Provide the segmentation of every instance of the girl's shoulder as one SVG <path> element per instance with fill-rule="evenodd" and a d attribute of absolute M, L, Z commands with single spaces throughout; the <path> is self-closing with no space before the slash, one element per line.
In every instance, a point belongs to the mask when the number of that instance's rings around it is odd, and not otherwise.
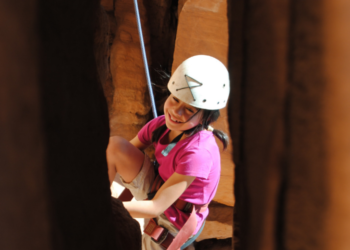
<path fill-rule="evenodd" d="M 157 116 L 159 117 L 155 118 L 150 121 L 149 120 L 149 125 L 150 127 L 159 128 L 157 127 L 161 126 L 165 124 L 165 117 L 164 115 L 160 115 L 162 116 Z"/>
<path fill-rule="evenodd" d="M 189 138 L 188 142 L 184 146 L 184 151 L 194 151 L 204 153 L 206 153 L 210 155 L 219 153 L 219 148 L 216 142 L 215 137 L 212 132 L 203 130 L 203 131 L 198 132 Z"/>
<path fill-rule="evenodd" d="M 209 175 L 214 172 L 220 172 L 220 152 L 214 137 L 211 132 L 207 131 L 201 131 L 188 138 L 188 142 L 184 144 L 179 147 L 175 160 L 175 164 L 176 172 L 180 174 L 194 176 L 206 179 L 208 179 Z"/>
<path fill-rule="evenodd" d="M 165 119 L 164 115 L 162 115 L 155 118 L 146 123 L 140 131 L 140 132 L 144 132 L 151 133 L 156 129 L 161 126 L 165 124 Z"/>

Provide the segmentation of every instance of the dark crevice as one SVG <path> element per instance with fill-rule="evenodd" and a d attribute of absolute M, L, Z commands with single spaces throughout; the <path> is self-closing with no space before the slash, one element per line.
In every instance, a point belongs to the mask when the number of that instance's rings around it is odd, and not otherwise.
<path fill-rule="evenodd" d="M 295 20 L 296 16 L 295 4 L 293 1 L 289 1 L 289 11 L 288 26 L 287 55 L 287 59 L 286 63 L 287 67 L 287 77 L 286 81 L 287 85 L 285 91 L 285 95 L 283 109 L 283 134 L 284 148 L 282 158 L 280 164 L 280 172 L 281 174 L 279 190 L 278 189 L 276 216 L 275 239 L 276 239 L 275 243 L 276 249 L 281 250 L 286 249 L 285 242 L 285 212 L 287 199 L 288 175 L 289 162 L 288 159 L 288 153 L 290 145 L 290 139 L 289 132 L 291 131 L 290 122 L 290 118 L 291 94 L 290 90 L 293 77 L 294 65 L 294 55 L 293 53 L 295 46 L 293 38 L 293 34 L 295 29 Z"/>
<path fill-rule="evenodd" d="M 233 247 L 238 250 L 245 249 L 248 240 L 247 235 L 247 228 L 249 224 L 249 200 L 246 183 L 246 171 L 244 167 L 245 159 L 245 145 L 244 141 L 245 131 L 245 111 L 246 93 L 247 55 L 247 46 L 246 33 L 248 28 L 248 1 L 228 1 L 229 38 L 229 67 L 231 83 L 231 95 L 228 110 L 230 131 L 233 138 L 234 157 L 235 169 L 234 194 L 236 202 L 234 209 L 234 224 Z"/>

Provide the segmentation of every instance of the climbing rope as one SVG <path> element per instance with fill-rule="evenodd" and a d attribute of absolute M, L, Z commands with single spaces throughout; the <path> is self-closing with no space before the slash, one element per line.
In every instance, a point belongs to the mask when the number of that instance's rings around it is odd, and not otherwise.
<path fill-rule="evenodd" d="M 149 92 L 152 108 L 152 110 L 154 118 L 157 118 L 157 113 L 154 98 L 152 86 L 150 77 L 149 72 L 147 59 L 146 54 L 143 37 L 141 24 L 140 17 L 139 13 L 137 0 L 134 0 L 134 3 L 136 18 L 138 29 L 139 36 L 140 38 L 140 42 L 142 54 L 144 65 L 147 83 L 148 85 Z"/>

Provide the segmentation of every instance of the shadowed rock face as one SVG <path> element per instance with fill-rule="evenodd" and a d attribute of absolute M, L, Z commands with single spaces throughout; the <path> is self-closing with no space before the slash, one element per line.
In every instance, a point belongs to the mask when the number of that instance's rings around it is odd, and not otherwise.
<path fill-rule="evenodd" d="M 126 244 L 127 234 L 133 237 L 135 242 L 134 249 L 139 249 L 141 237 L 139 230 L 132 231 L 132 226 L 135 222 L 125 211 L 122 215 L 122 205 L 119 208 L 121 212 L 115 211 L 112 217 L 111 202 L 107 172 L 105 153 L 109 138 L 109 127 L 108 112 L 100 81 L 107 78 L 107 69 L 106 56 L 99 57 L 93 54 L 96 41 L 96 24 L 101 23 L 102 31 L 108 29 L 103 26 L 107 21 L 100 10 L 98 0 L 89 2 L 59 3 L 52 5 L 48 2 L 42 3 L 40 17 L 42 45 L 41 78 L 44 129 L 46 144 L 49 188 L 51 197 L 52 209 L 54 244 L 60 245 L 64 248 L 68 246 L 74 249 L 111 249 Z M 100 51 L 108 50 L 107 43 L 101 43 Z M 122 227 L 125 235 L 117 233 L 114 229 Z M 122 224 L 117 217 L 125 218 Z M 100 37 L 106 37 L 105 32 L 101 32 Z M 45 26 L 46 22 L 53 26 Z M 80 12 L 79 8 L 85 10 Z"/>
<path fill-rule="evenodd" d="M 22 3 L 13 0 L 0 4 L 1 15 L 8 21 L 0 23 L 4 36 L 0 45 L 2 70 L 0 74 L 1 88 L 1 109 L 0 171 L 1 185 L 0 192 L 3 203 L 0 207 L 0 249 L 121 249 L 133 239 L 132 249 L 140 249 L 141 235 L 136 223 L 128 214 L 120 204 L 111 203 L 105 152 L 109 138 L 108 110 L 100 82 L 105 77 L 106 67 L 103 58 L 95 61 L 94 52 L 94 36 L 99 17 L 99 1 L 29 1 Z"/>
<path fill-rule="evenodd" d="M 40 89 L 38 85 L 38 43 L 39 39 L 36 32 L 37 10 L 37 1 L 0 1 L 0 15 L 2 20 L 0 24 L 1 35 L 0 44 L 0 163 L 0 249 L 7 249 L 11 250 L 18 249 L 38 250 L 51 249 L 50 230 L 51 226 L 49 219 L 47 187 L 45 157 L 45 147 L 44 140 L 45 136 L 42 132 L 41 116 Z"/>
<path fill-rule="evenodd" d="M 141 234 L 139 223 L 131 217 L 128 211 L 124 207 L 121 201 L 112 197 L 113 224 L 115 225 L 115 237 L 117 249 L 141 249 L 141 242 L 140 238 Z"/>
<path fill-rule="evenodd" d="M 269 0 L 261 4 L 256 1 L 230 1 L 228 12 L 230 23 L 230 44 L 229 61 L 234 97 L 230 105 L 230 127 L 234 140 L 236 171 L 236 215 L 238 244 L 236 249 L 348 249 L 350 244 L 349 238 L 343 233 L 349 231 L 349 212 L 350 207 L 349 190 L 349 153 L 350 145 L 349 128 L 350 123 L 349 106 L 350 94 L 348 69 L 349 61 L 349 43 L 350 37 L 348 32 L 344 32 L 349 26 L 350 5 L 342 1 L 279 1 Z"/>

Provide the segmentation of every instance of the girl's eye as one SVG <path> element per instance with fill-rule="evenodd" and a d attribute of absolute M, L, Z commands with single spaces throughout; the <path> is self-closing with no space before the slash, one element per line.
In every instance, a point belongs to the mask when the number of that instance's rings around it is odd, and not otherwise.
<path fill-rule="evenodd" d="M 173 98 L 178 104 L 179 100 L 174 97 Z"/>
<path fill-rule="evenodd" d="M 188 111 L 192 113 L 193 113 L 195 112 L 191 109 L 187 108 Z"/>

